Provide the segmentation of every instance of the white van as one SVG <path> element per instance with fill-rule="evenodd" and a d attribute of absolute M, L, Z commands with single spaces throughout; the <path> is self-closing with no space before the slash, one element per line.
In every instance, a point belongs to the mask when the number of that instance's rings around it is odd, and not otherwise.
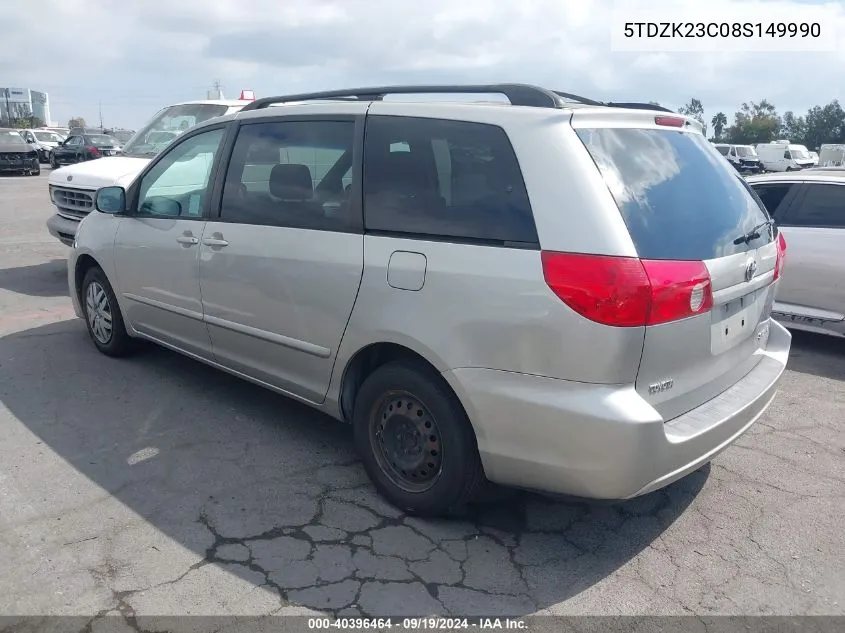
<path fill-rule="evenodd" d="M 760 173 L 763 169 L 759 158 L 753 146 L 747 145 L 737 145 L 716 143 L 714 146 L 740 173 Z"/>
<path fill-rule="evenodd" d="M 120 186 L 132 181 L 148 162 L 182 133 L 197 124 L 212 118 L 236 112 L 255 99 L 244 90 L 239 100 L 205 100 L 177 103 L 161 110 L 125 144 L 120 155 L 78 163 L 53 170 L 49 177 L 49 193 L 56 212 L 47 220 L 47 227 L 51 235 L 70 247 L 73 243 L 78 225 L 93 209 L 95 191 L 102 187 L 115 185 Z M 197 182 L 203 182 L 203 177 L 211 166 L 204 157 L 197 157 L 197 161 L 185 161 L 181 168 L 196 171 Z M 184 174 L 179 179 L 180 184 L 185 182 Z M 65 142 L 73 141 L 72 135 Z"/>
<path fill-rule="evenodd" d="M 757 144 L 756 150 L 763 167 L 767 171 L 781 172 L 786 171 L 793 171 L 813 167 L 813 161 L 806 147 L 801 145 L 779 142 L 764 144 Z"/>
<path fill-rule="evenodd" d="M 825 167 L 840 167 L 845 165 L 845 144 L 822 144 L 819 151 L 819 155 L 818 166 Z"/>

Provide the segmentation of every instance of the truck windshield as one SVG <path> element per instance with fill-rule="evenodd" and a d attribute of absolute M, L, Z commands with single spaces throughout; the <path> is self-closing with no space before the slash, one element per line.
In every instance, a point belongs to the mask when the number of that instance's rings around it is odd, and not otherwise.
<path fill-rule="evenodd" d="M 123 148 L 123 155 L 142 157 L 154 156 L 167 147 L 179 134 L 204 121 L 225 114 L 228 106 L 219 104 L 182 104 L 168 107 L 162 110 L 145 126 L 132 137 Z"/>

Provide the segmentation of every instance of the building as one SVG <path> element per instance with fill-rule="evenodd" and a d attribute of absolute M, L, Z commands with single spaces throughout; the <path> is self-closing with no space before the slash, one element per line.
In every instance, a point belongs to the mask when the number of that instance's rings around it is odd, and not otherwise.
<path fill-rule="evenodd" d="M 49 105 L 48 93 L 24 88 L 0 88 L 0 123 L 7 124 L 10 120 L 25 117 L 31 115 L 43 121 L 45 125 L 52 125 L 52 120 Z"/>

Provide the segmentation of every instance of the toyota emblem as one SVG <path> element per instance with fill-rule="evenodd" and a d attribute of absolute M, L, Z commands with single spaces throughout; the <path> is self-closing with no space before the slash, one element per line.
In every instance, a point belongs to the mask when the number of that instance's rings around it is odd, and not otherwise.
<path fill-rule="evenodd" d="M 67 178 L 67 180 L 68 182 L 72 181 L 73 177 L 72 175 L 68 175 Z"/>
<path fill-rule="evenodd" d="M 755 259 L 750 259 L 746 265 L 745 274 L 745 281 L 751 281 L 755 275 L 757 271 L 757 263 Z"/>

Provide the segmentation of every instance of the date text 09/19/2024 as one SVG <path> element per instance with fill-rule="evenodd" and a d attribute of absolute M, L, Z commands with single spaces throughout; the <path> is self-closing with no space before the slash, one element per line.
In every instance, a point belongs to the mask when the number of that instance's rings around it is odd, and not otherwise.
<path fill-rule="evenodd" d="M 456 618 L 422 617 L 419 618 L 308 618 L 308 630 L 328 630 L 335 629 L 356 631 L 361 630 L 406 630 L 410 631 L 421 630 L 469 630 L 473 629 L 490 630 L 502 629 L 521 630 L 527 628 L 524 620 L 513 618 Z"/>

